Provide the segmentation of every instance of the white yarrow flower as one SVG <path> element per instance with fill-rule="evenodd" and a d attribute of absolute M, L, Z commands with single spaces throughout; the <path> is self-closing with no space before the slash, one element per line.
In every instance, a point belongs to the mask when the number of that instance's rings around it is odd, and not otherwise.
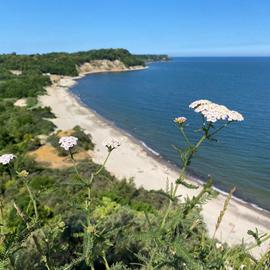
<path fill-rule="evenodd" d="M 193 102 L 188 106 L 193 109 L 194 109 L 199 106 L 204 105 L 211 103 L 213 103 L 211 101 L 207 100 L 198 100 Z"/>
<path fill-rule="evenodd" d="M 4 154 L 0 156 L 0 163 L 4 165 L 5 165 L 9 164 L 12 160 L 16 158 L 17 157 L 13 154 Z"/>
<path fill-rule="evenodd" d="M 234 270 L 234 269 L 227 260 L 226 262 L 225 260 L 225 269 L 228 270 Z"/>
<path fill-rule="evenodd" d="M 226 106 L 217 104 L 212 102 L 208 100 L 199 100 L 193 102 L 188 106 L 193 109 L 194 109 L 194 111 L 203 115 L 207 122 L 211 122 L 213 123 L 219 120 L 236 121 L 242 121 L 245 119 L 244 118 L 239 112 L 233 111 L 227 108 Z"/>
<path fill-rule="evenodd" d="M 223 245 L 221 243 L 217 242 L 216 244 L 216 248 L 222 250 L 223 250 Z"/>
<path fill-rule="evenodd" d="M 118 139 L 112 138 L 110 138 L 106 140 L 103 143 L 103 145 L 109 150 L 107 151 L 111 151 L 117 148 L 121 145 L 120 141 L 116 140 Z"/>
<path fill-rule="evenodd" d="M 61 137 L 59 140 L 60 147 L 64 148 L 67 151 L 71 149 L 73 147 L 77 145 L 78 138 L 73 136 L 63 136 L 65 137 Z"/>
<path fill-rule="evenodd" d="M 185 123 L 187 120 L 187 118 L 185 117 L 178 117 L 174 119 L 174 122 L 181 125 Z"/>
<path fill-rule="evenodd" d="M 244 118 L 239 112 L 235 111 L 230 111 L 229 115 L 228 116 L 228 120 L 231 121 L 243 121 L 244 119 Z"/>

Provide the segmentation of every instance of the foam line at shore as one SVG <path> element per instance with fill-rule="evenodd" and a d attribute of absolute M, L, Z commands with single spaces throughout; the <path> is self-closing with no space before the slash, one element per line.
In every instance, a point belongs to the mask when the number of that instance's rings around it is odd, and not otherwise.
<path fill-rule="evenodd" d="M 148 146 L 145 142 L 141 141 L 140 141 L 144 148 L 145 148 L 149 151 L 156 156 L 160 156 L 160 154 Z"/>

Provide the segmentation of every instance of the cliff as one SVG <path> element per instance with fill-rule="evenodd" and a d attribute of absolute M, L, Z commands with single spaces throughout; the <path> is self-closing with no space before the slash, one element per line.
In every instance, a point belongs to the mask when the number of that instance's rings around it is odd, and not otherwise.
<path fill-rule="evenodd" d="M 85 63 L 80 66 L 77 66 L 78 73 L 81 75 L 89 73 L 106 72 L 106 71 L 111 72 L 115 72 L 128 71 L 144 69 L 145 67 L 141 65 L 128 67 L 122 62 L 118 60 L 111 61 L 109 60 L 93 60 L 93 61 Z"/>

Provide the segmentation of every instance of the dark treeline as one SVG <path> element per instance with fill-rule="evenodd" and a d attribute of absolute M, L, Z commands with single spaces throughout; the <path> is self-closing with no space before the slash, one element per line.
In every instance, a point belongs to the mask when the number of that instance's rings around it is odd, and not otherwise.
<path fill-rule="evenodd" d="M 132 55 L 128 50 L 122 49 L 101 49 L 99 50 L 92 50 L 73 53 L 56 52 L 44 54 L 18 55 L 16 53 L 0 55 L 0 97 L 5 98 L 11 98 L 34 97 L 43 93 L 43 87 L 48 86 L 50 83 L 49 77 L 44 74 L 51 74 L 75 76 L 78 75 L 78 67 L 84 63 L 96 60 L 118 60 L 124 63 L 128 67 L 138 65 L 144 65 L 145 61 L 157 61 L 167 56 L 163 55 Z M 11 70 L 17 70 L 23 73 L 19 76 L 12 74 Z"/>
<path fill-rule="evenodd" d="M 23 70 L 21 71 L 30 70 L 34 70 L 43 73 L 47 73 L 63 75 L 67 75 L 74 76 L 78 74 L 77 67 L 82 64 L 94 60 L 104 60 L 104 59 L 113 61 L 115 60 L 119 60 L 127 66 L 144 65 L 144 58 L 133 55 L 127 50 L 123 49 L 101 49 L 99 50 L 94 50 L 84 51 L 73 53 L 67 53 L 63 52 L 42 54 L 22 55 L 12 54 L 8 54 L 0 55 L 0 67 L 6 69 Z"/>
<path fill-rule="evenodd" d="M 139 55 L 134 55 L 138 58 L 144 61 L 145 62 L 149 62 L 164 61 L 168 61 L 169 59 L 168 55 L 164 54 L 137 54 Z"/>

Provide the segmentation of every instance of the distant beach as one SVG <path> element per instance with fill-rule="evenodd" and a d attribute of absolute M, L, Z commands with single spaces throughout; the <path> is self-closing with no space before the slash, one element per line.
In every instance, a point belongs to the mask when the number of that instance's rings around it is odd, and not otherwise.
<path fill-rule="evenodd" d="M 145 145 L 124 131 L 116 127 L 89 108 L 83 105 L 69 90 L 69 88 L 75 85 L 77 80 L 83 77 L 87 74 L 102 72 L 111 72 L 107 69 L 90 70 L 85 69 L 78 77 L 56 76 L 50 76 L 53 82 L 52 86 L 47 87 L 47 95 L 38 97 L 43 106 L 50 106 L 56 117 L 53 121 L 59 129 L 65 130 L 70 129 L 77 125 L 81 126 L 87 133 L 91 134 L 95 147 L 91 156 L 96 163 L 102 163 L 106 155 L 106 149 L 102 146 L 103 141 L 109 137 L 117 137 L 123 144 L 114 152 L 106 166 L 107 170 L 120 179 L 125 178 L 133 178 L 136 186 L 154 190 L 165 189 L 167 182 L 174 182 L 178 175 L 177 168 L 164 160 Z M 227 242 L 232 245 L 241 243 L 243 238 L 248 243 L 254 242 L 247 234 L 247 230 L 257 228 L 261 232 L 267 232 L 270 227 L 270 217 L 267 212 L 257 210 L 249 205 L 234 199 L 233 198 L 225 215 L 220 228 L 217 234 L 219 240 Z M 203 209 L 203 217 L 209 231 L 210 237 L 213 233 L 220 210 L 222 209 L 225 198 L 225 194 L 220 194 L 217 198 L 212 200 L 205 205 Z M 180 194 L 182 197 L 195 195 L 198 191 L 191 190 L 181 187 Z M 254 251 L 255 256 L 259 254 L 267 249 L 269 243 L 266 243 Z M 111 70 L 114 72 L 129 71 L 120 69 Z M 134 70 L 144 69 L 144 67 L 136 67 Z"/>

